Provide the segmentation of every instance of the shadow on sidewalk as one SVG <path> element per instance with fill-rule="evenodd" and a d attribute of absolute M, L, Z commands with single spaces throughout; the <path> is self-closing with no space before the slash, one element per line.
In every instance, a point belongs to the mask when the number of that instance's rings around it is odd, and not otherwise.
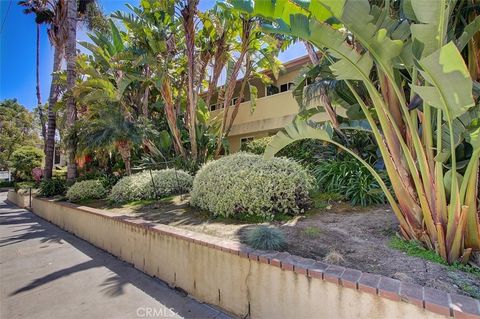
<path fill-rule="evenodd" d="M 35 289 L 51 282 L 70 275 L 97 267 L 105 267 L 111 271 L 112 275 L 103 281 L 98 288 L 104 295 L 113 298 L 124 294 L 126 285 L 131 284 L 169 308 L 173 308 L 178 315 L 189 318 L 195 317 L 193 309 L 197 306 L 208 306 L 200 304 L 189 298 L 162 298 L 166 293 L 166 289 L 171 293 L 178 294 L 178 297 L 185 297 L 186 294 L 171 289 L 163 282 L 155 278 L 150 277 L 106 252 L 40 218 L 32 213 L 5 202 L 0 202 L 0 226 L 20 228 L 11 231 L 19 234 L 0 239 L 0 247 L 14 244 L 29 240 L 38 240 L 43 243 L 64 245 L 66 243 L 90 258 L 90 260 L 51 273 L 42 277 L 37 278 L 26 285 L 9 294 L 12 296 Z M 210 319 L 219 316 L 226 319 L 222 313 L 212 307 Z M 205 309 L 201 309 L 204 314 Z"/>

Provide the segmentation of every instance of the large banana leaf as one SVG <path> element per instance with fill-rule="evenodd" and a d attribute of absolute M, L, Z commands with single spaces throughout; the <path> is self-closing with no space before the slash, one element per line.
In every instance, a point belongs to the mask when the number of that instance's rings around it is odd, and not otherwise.
<path fill-rule="evenodd" d="M 451 121 L 465 113 L 474 103 L 472 92 L 472 81 L 464 61 L 460 53 L 454 43 L 450 42 L 430 55 L 421 59 L 419 63 L 424 70 L 420 72 L 430 85 L 422 86 L 412 85 L 412 89 L 421 96 L 426 103 L 443 111 L 445 120 Z"/>
<path fill-rule="evenodd" d="M 292 123 L 288 125 L 282 130 L 277 133 L 265 150 L 264 157 L 268 159 L 272 158 L 275 154 L 288 145 L 298 140 L 311 138 L 312 139 L 317 139 L 325 141 L 331 141 L 333 129 L 328 123 L 323 124 L 320 128 L 316 128 L 303 119 L 299 116 L 297 116 Z"/>

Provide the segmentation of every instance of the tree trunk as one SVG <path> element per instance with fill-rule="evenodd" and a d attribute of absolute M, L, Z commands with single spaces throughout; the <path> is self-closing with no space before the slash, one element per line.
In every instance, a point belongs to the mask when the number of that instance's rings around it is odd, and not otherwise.
<path fill-rule="evenodd" d="M 43 140 L 44 148 L 44 153 L 46 156 L 46 142 L 47 138 L 46 128 L 46 124 L 44 120 L 43 110 L 41 101 L 40 80 L 39 72 L 40 62 L 40 25 L 36 23 L 36 88 L 37 106 L 40 124 L 41 126 L 41 132 Z"/>
<path fill-rule="evenodd" d="M 67 66 L 67 91 L 69 94 L 67 101 L 66 113 L 67 117 L 66 122 L 67 129 L 70 130 L 70 137 L 68 142 L 67 140 L 67 158 L 68 162 L 67 167 L 67 181 L 73 181 L 77 176 L 77 168 L 75 160 L 76 154 L 76 134 L 74 131 L 74 126 L 77 118 L 77 114 L 75 100 L 72 93 L 76 80 L 76 38 L 77 16 L 77 0 L 68 0 L 67 15 L 67 21 L 68 25 L 67 30 L 66 54 Z"/>
<path fill-rule="evenodd" d="M 55 138 L 56 128 L 56 113 L 55 109 L 58 98 L 59 93 L 58 78 L 58 71 L 60 71 L 61 63 L 63 56 L 63 46 L 56 46 L 54 52 L 53 72 L 52 76 L 52 80 L 50 88 L 48 111 L 47 133 L 46 148 L 45 160 L 44 177 L 46 179 L 51 179 L 54 161 Z"/>
<path fill-rule="evenodd" d="M 225 84 L 226 89 L 223 96 L 223 118 L 221 124 L 215 152 L 215 157 L 218 157 L 221 152 L 222 146 L 222 141 L 225 136 L 225 132 L 227 127 L 227 123 L 229 110 L 228 108 L 230 104 L 234 94 L 238 75 L 240 70 L 248 51 L 251 31 L 253 24 L 252 20 L 243 20 L 242 31 L 243 29 L 242 38 L 242 47 L 238 58 L 234 65 L 230 77 Z M 246 80 L 246 77 L 243 78 Z"/>
<path fill-rule="evenodd" d="M 125 170 L 127 175 L 131 175 L 131 147 L 128 141 L 118 141 L 117 144 L 117 148 L 124 162 L 125 166 Z"/>
<path fill-rule="evenodd" d="M 318 65 L 319 63 L 319 59 L 316 52 L 315 51 L 314 47 L 311 43 L 307 41 L 303 41 L 305 47 L 311 62 L 314 65 Z"/>
<path fill-rule="evenodd" d="M 198 0 L 189 0 L 186 5 L 182 10 L 183 24 L 185 30 L 186 44 L 187 66 L 188 79 L 187 88 L 187 112 L 189 136 L 191 147 L 191 155 L 193 160 L 196 161 L 198 155 L 196 135 L 196 92 L 194 87 L 195 79 L 195 33 L 194 18 L 197 10 Z"/>
<path fill-rule="evenodd" d="M 175 153 L 182 156 L 184 158 L 186 156 L 182 141 L 181 142 L 180 130 L 178 129 L 176 115 L 175 106 L 172 95 L 171 87 L 171 83 L 168 77 L 164 77 L 162 82 L 162 86 L 160 92 L 165 103 L 165 113 L 167 122 L 171 133 L 173 138 L 173 144 L 175 149 Z"/>

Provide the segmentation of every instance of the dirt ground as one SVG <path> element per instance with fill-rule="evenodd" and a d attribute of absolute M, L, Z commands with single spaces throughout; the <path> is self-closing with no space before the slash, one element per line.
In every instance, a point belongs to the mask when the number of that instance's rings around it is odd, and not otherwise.
<path fill-rule="evenodd" d="M 323 261 L 367 272 L 379 274 L 404 281 L 471 296 L 480 300 L 480 276 L 449 267 L 417 257 L 410 256 L 403 252 L 389 247 L 389 243 L 398 230 L 398 224 L 394 215 L 386 205 L 366 208 L 357 208 L 344 203 L 336 203 L 331 209 L 313 210 L 306 215 L 296 217 L 284 222 L 271 222 L 282 230 L 288 242 L 287 251 L 292 254 Z M 225 219 L 214 219 L 207 213 L 189 206 L 187 197 L 178 196 L 173 198 L 151 203 L 144 203 L 111 208 L 101 201 L 89 202 L 89 206 L 106 209 L 110 211 L 140 217 L 149 220 L 236 241 L 241 241 L 246 230 L 256 225 Z"/>

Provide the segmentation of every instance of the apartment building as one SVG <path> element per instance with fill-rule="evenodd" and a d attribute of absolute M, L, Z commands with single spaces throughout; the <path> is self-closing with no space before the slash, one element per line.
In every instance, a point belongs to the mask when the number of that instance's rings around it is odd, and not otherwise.
<path fill-rule="evenodd" d="M 252 112 L 251 104 L 249 100 L 250 94 L 248 86 L 244 95 L 244 101 L 240 104 L 238 113 L 235 120 L 228 138 L 231 150 L 231 152 L 238 152 L 241 148 L 242 144 L 250 140 L 273 135 L 275 134 L 286 125 L 292 122 L 299 109 L 298 105 L 291 92 L 294 80 L 299 74 L 302 67 L 310 62 L 308 56 L 304 56 L 284 63 L 284 69 L 279 75 L 277 79 L 274 78 L 270 71 L 264 72 L 272 78 L 273 83 L 268 85 L 263 84 L 260 80 L 251 83 L 257 87 L 258 94 L 254 111 Z M 209 106 L 212 116 L 223 116 L 224 109 L 214 101 Z M 240 80 L 236 88 L 234 96 L 239 96 L 240 88 Z M 317 120 L 326 119 L 326 115 L 322 114 L 317 116 Z M 232 109 L 229 109 L 229 117 L 232 113 Z M 235 97 L 230 108 L 233 108 Z"/>

